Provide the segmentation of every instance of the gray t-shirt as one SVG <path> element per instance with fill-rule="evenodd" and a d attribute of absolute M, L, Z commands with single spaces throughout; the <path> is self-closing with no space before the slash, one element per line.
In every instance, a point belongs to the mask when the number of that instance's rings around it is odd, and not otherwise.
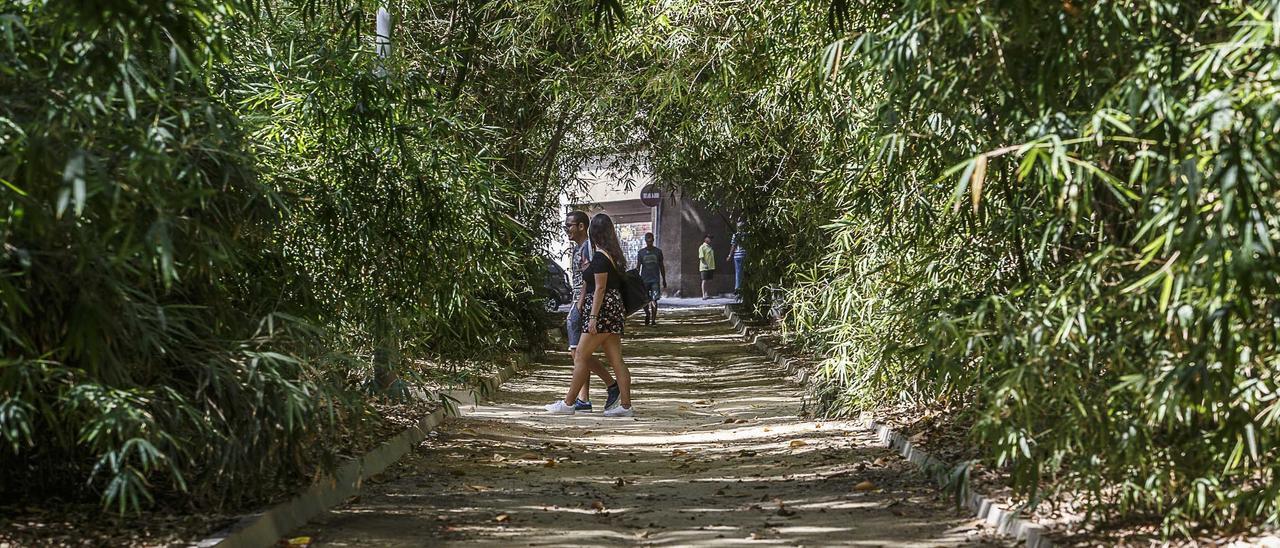
<path fill-rule="evenodd" d="M 576 301 L 577 295 L 581 292 L 583 285 L 583 270 L 589 265 L 591 256 L 591 248 L 589 240 L 585 240 L 581 245 L 575 245 L 571 252 L 569 267 L 573 293 Z"/>
<path fill-rule="evenodd" d="M 663 261 L 663 255 L 661 250 L 656 247 L 651 248 L 645 247 L 638 251 L 636 261 L 638 266 L 641 279 L 647 282 L 661 282 L 661 268 Z"/>

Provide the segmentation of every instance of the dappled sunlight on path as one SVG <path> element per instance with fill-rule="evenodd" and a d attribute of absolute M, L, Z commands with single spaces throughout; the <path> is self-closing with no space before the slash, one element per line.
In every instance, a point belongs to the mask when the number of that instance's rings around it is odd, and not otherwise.
<path fill-rule="evenodd" d="M 490 403 L 469 409 L 369 486 L 361 497 L 300 530 L 324 546 L 415 546 L 459 543 L 513 546 L 572 545 L 737 545 L 741 544 L 891 546 L 971 545 L 990 542 L 921 475 L 850 422 L 803 420 L 797 389 L 729 329 L 717 312 L 703 310 L 666 314 L 658 327 L 630 324 L 623 351 L 633 372 L 636 418 L 606 418 L 601 415 L 604 391 L 595 378 L 596 412 L 565 416 L 544 415 L 540 407 L 564 392 L 571 366 L 565 352 L 550 353 L 543 362 L 506 384 Z"/>

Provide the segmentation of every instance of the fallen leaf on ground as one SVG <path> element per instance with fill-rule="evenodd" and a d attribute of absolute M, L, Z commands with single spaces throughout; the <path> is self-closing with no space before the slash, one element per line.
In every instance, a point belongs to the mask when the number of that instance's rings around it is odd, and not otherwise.
<path fill-rule="evenodd" d="M 310 546 L 312 541 L 311 537 L 305 536 L 291 538 L 281 542 L 281 545 L 291 548 L 306 548 Z"/>
<path fill-rule="evenodd" d="M 605 510 L 605 504 L 600 500 L 594 500 L 592 503 L 592 508 L 598 512 L 601 512 Z"/>
<path fill-rule="evenodd" d="M 509 515 L 507 514 L 501 514 L 497 516 L 496 515 L 495 520 L 497 522 L 505 522 L 509 520 Z"/>
<path fill-rule="evenodd" d="M 502 462 L 506 460 L 506 459 L 503 455 L 496 453 L 492 455 L 492 460 L 495 462 Z"/>
<path fill-rule="evenodd" d="M 688 454 L 687 453 L 687 451 L 679 449 L 675 449 L 672 453 L 672 457 L 677 457 Z"/>
<path fill-rule="evenodd" d="M 854 491 L 868 491 L 876 489 L 876 485 L 869 481 L 862 481 L 854 486 Z"/>
<path fill-rule="evenodd" d="M 487 491 L 492 489 L 488 486 L 478 485 L 474 485 L 468 484 L 464 486 L 468 489 L 478 492 L 482 492 Z"/>
<path fill-rule="evenodd" d="M 543 466 L 549 468 L 554 467 L 558 464 L 557 463 L 554 459 L 547 459 L 547 460 L 543 465 Z"/>
<path fill-rule="evenodd" d="M 805 446 L 808 444 L 804 440 L 800 440 L 792 440 L 789 444 L 791 448 L 796 448 Z"/>

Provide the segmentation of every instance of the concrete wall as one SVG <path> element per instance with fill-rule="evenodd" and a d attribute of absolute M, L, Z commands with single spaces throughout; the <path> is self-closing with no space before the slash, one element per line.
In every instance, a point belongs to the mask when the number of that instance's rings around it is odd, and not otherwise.
<path fill-rule="evenodd" d="M 665 294 L 669 296 L 697 297 L 701 295 L 701 282 L 697 252 L 706 233 L 711 233 L 717 268 L 715 276 L 708 289 L 711 294 L 731 293 L 733 286 L 733 263 L 724 259 L 728 253 L 730 236 L 729 223 L 724 216 L 709 211 L 699 203 L 665 192 L 662 202 L 655 208 L 646 207 L 637 199 L 585 204 L 573 204 L 568 208 L 582 210 L 590 215 L 605 213 L 611 216 L 616 224 L 643 222 L 651 222 L 656 238 L 655 245 L 663 250 L 668 284 Z M 635 257 L 631 253 L 627 258 L 628 268 L 634 268 Z"/>
<path fill-rule="evenodd" d="M 728 222 L 724 217 L 709 211 L 697 202 L 667 193 L 658 208 L 659 226 L 657 246 L 663 249 L 667 265 L 668 286 L 666 294 L 688 297 L 701 296 L 700 277 L 697 252 L 706 233 L 713 234 L 712 244 L 716 260 L 716 274 L 709 287 L 709 293 L 716 294 L 731 292 L 733 287 L 733 264 L 724 260 L 729 248 Z"/>
<path fill-rule="evenodd" d="M 608 214 L 619 229 L 619 235 L 626 257 L 627 269 L 635 268 L 635 252 L 643 246 L 643 232 L 637 233 L 633 239 L 628 240 L 624 231 L 625 226 L 618 226 L 636 223 L 650 223 L 648 231 L 655 231 L 653 224 L 654 213 L 653 209 L 646 206 L 637 199 L 632 200 L 587 204 L 577 204 L 571 208 L 584 211 L 590 216 L 600 213 Z"/>
<path fill-rule="evenodd" d="M 639 199 L 640 190 L 648 183 L 655 182 L 662 188 L 663 183 L 655 180 L 650 170 L 645 166 L 614 165 L 611 158 L 602 158 L 582 169 L 576 176 L 585 183 L 585 192 L 580 195 L 569 193 L 563 196 L 561 204 L 565 210 L 582 210 L 590 214 L 602 212 L 609 214 L 616 224 L 651 223 L 651 230 L 656 236 L 655 244 L 664 251 L 668 285 L 666 295 L 698 298 L 701 294 L 697 252 L 705 233 L 712 234 L 717 271 L 708 291 L 713 294 L 731 293 L 733 286 L 733 261 L 726 261 L 731 233 L 729 219 L 667 188 L 662 189 L 662 202 L 656 207 L 647 207 Z M 557 244 L 561 256 L 567 256 L 568 244 Z M 629 268 L 634 266 L 634 253 L 628 253 L 627 261 Z"/>
<path fill-rule="evenodd" d="M 653 214 L 652 209 L 642 204 L 639 199 L 631 200 L 599 203 L 574 205 L 572 209 L 579 209 L 586 212 L 590 216 L 600 213 L 607 213 L 616 224 L 640 222 L 651 222 Z"/>

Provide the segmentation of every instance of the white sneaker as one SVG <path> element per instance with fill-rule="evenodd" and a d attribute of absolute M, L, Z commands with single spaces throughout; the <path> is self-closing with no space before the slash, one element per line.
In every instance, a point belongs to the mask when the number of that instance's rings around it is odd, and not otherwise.
<path fill-rule="evenodd" d="M 634 412 L 632 408 L 625 408 L 620 405 L 616 406 L 607 410 L 602 414 L 607 417 L 629 417 L 634 416 Z"/>
<path fill-rule="evenodd" d="M 575 411 L 574 406 L 564 404 L 563 400 L 558 400 L 550 404 L 544 406 L 544 408 L 548 413 L 560 415 L 574 415 Z"/>

